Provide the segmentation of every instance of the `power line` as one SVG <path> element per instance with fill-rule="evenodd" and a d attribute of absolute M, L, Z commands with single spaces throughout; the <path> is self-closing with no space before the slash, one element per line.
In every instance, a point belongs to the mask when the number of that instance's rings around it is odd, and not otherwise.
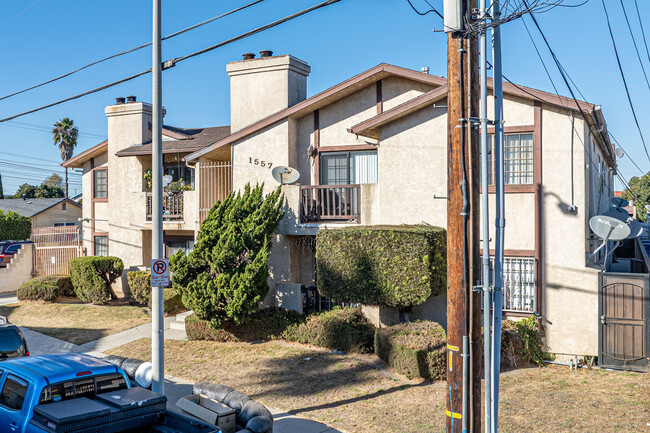
<path fill-rule="evenodd" d="M 411 7 L 418 15 L 423 16 L 427 15 L 428 13 L 432 12 L 436 13 L 439 17 L 444 19 L 443 15 L 432 6 L 429 2 L 425 0 L 426 2 L 430 7 L 430 9 L 425 12 L 420 12 L 411 2 L 411 0 L 407 0 L 407 1 Z"/>
<path fill-rule="evenodd" d="M 7 126 L 37 131 L 41 132 L 45 132 L 51 134 L 51 127 L 47 127 L 47 126 L 15 121 L 16 122 L 7 122 L 1 126 Z M 95 138 L 105 138 L 107 135 L 103 135 L 91 133 L 84 133 L 80 132 L 78 135 L 82 137 Z"/>
<path fill-rule="evenodd" d="M 0 30 L 2 30 L 9 24 L 15 20 L 19 17 L 38 3 L 41 1 L 39 0 L 34 1 L 34 2 L 24 9 L 17 15 L 13 18 L 11 19 L 1 26 L 0 25 Z"/>
<path fill-rule="evenodd" d="M 610 136 L 614 141 L 620 149 L 621 148 L 627 155 L 627 152 L 620 143 L 613 135 L 608 129 L 608 132 Z M 629 159 L 632 163 L 639 171 L 642 175 L 646 174 L 637 164 L 634 159 L 630 157 Z"/>
<path fill-rule="evenodd" d="M 650 91 L 650 82 L 648 81 L 648 77 L 640 55 L 636 40 L 631 27 L 627 14 L 623 1 L 624 0 L 619 0 L 622 7 L 624 15 L 629 31 L 640 65 L 642 69 L 643 73 L 648 88 Z"/>
<path fill-rule="evenodd" d="M 342 0 L 328 0 L 321 3 L 268 24 L 224 41 L 188 55 L 163 62 L 163 70 L 168 69 L 185 60 L 205 53 L 261 32 L 296 18 L 310 12 L 341 1 Z M 150 73 L 151 68 L 144 71 L 99 87 L 49 104 L 25 112 L 1 119 L 0 123 L 4 122 L 36 112 L 95 93 L 107 89 Z"/>
<path fill-rule="evenodd" d="M 627 97 L 633 116 L 636 125 L 647 157 L 650 162 L 650 155 L 641 129 L 638 120 L 630 95 L 627 83 L 620 60 L 617 48 L 613 34 L 608 14 L 604 0 L 601 0 L 605 14 L 608 26 L 610 37 L 612 41 L 617 62 L 618 66 L 624 85 L 626 92 Z"/>
<path fill-rule="evenodd" d="M 31 163 L 27 164 L 23 162 L 19 161 L 7 160 L 0 159 L 0 164 L 7 165 L 11 165 L 16 166 L 22 168 L 28 168 L 49 169 L 63 169 L 59 164 L 51 164 L 53 165 L 45 164 Z"/>
<path fill-rule="evenodd" d="M 49 162 L 52 162 L 56 164 L 60 163 L 56 160 L 42 158 L 34 157 L 30 155 L 19 154 L 7 152 L 3 150 L 1 155 L 7 155 L 16 157 L 27 158 L 31 160 L 37 160 Z"/>
<path fill-rule="evenodd" d="M 650 52 L 648 48 L 647 40 L 645 34 L 643 25 L 641 17 L 638 6 L 637 0 L 633 0 L 635 1 L 635 6 L 642 34 L 648 60 L 650 63 Z"/>
<path fill-rule="evenodd" d="M 26 92 L 62 79 L 88 68 L 95 65 L 139 50 L 147 47 L 151 45 L 151 42 L 149 42 L 130 49 L 104 58 L 93 62 L 67 73 L 19 91 L 0 97 L 0 101 Z M 252 6 L 265 0 L 257 0 L 253 2 L 215 17 L 179 31 L 161 39 L 164 40 L 169 39 L 212 22 L 219 19 Z"/>

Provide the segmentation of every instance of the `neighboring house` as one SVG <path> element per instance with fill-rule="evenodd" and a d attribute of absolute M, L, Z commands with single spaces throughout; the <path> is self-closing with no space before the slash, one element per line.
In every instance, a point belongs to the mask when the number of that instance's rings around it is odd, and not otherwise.
<path fill-rule="evenodd" d="M 307 99 L 305 95 L 310 66 L 293 56 L 267 56 L 229 63 L 231 126 L 190 130 L 165 127 L 163 149 L 167 173 L 194 183 L 194 190 L 164 199 L 164 238 L 168 253 L 179 248 L 190 248 L 206 211 L 230 190 L 241 190 L 246 183 L 264 182 L 267 192 L 279 185 L 270 174 L 275 166 L 292 166 L 300 171 L 298 183 L 284 186 L 287 214 L 279 227 L 269 261 L 271 290 L 266 302 L 300 310 L 302 303 L 301 286 L 315 285 L 314 237 L 319 230 L 347 225 L 408 224 L 426 223 L 446 228 L 447 158 L 446 79 L 383 63 Z M 565 354 L 597 355 L 598 351 L 598 269 L 586 261 L 597 244 L 588 227 L 589 218 L 608 209 L 616 163 L 600 107 L 579 101 L 586 123 L 573 100 L 529 88 L 504 84 L 504 109 L 506 144 L 506 316 L 520 317 L 538 313 L 547 331 L 546 341 L 549 351 Z M 125 269 L 147 266 L 151 257 L 151 229 L 147 212 L 148 194 L 143 174 L 150 166 L 151 108 L 148 104 L 120 102 L 105 109 L 108 120 L 108 140 L 67 161 L 64 166 L 83 168 L 84 242 L 92 253 L 118 255 L 125 260 Z M 441 295 L 414 309 L 411 318 L 428 318 L 446 323 L 446 295 Z M 373 321 L 391 321 L 389 312 L 374 312 Z M 494 195 L 490 217 L 494 218 Z"/>
<path fill-rule="evenodd" d="M 0 199 L 0 210 L 6 211 L 14 211 L 23 216 L 30 217 L 32 224 L 32 228 L 55 227 L 77 225 L 79 224 L 79 220 L 82 216 L 82 205 L 70 199 L 60 198 L 22 198 L 20 199 Z"/>

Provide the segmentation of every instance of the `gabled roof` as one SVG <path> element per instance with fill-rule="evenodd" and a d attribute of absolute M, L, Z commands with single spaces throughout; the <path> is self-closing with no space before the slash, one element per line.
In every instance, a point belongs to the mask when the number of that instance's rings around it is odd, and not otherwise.
<path fill-rule="evenodd" d="M 108 140 L 104 140 L 104 141 L 65 161 L 60 165 L 64 167 L 77 168 L 82 168 L 84 162 L 92 158 L 99 156 L 107 150 Z"/>
<path fill-rule="evenodd" d="M 301 117 L 342 98 L 386 77 L 394 76 L 430 84 L 436 87 L 444 86 L 448 83 L 445 78 L 388 64 L 382 63 L 301 102 L 258 121 L 208 146 L 185 157 L 189 161 L 197 159 L 201 156 L 233 143 L 289 117 Z M 578 111 L 579 107 L 585 111 L 592 111 L 595 105 L 579 100 L 577 104 L 573 99 L 526 87 L 511 84 L 506 82 L 503 86 L 503 93 L 552 105 L 571 110 Z M 492 80 L 488 79 L 488 87 L 492 89 Z M 405 114 L 392 111 L 393 115 L 399 114 L 400 116 Z M 417 109 L 421 108 L 427 104 L 423 103 Z M 421 99 L 416 104 L 425 100 Z M 411 110 L 412 106 L 406 109 Z"/>
<path fill-rule="evenodd" d="M 165 126 L 163 129 L 163 134 L 175 140 L 162 141 L 162 150 L 163 154 L 170 153 L 185 153 L 194 152 L 203 148 L 230 135 L 230 126 L 211 127 L 203 128 L 188 129 Z M 152 155 L 152 145 L 150 141 L 146 143 L 132 146 L 117 152 L 116 155 L 121 157 L 128 156 Z"/>
<path fill-rule="evenodd" d="M 66 202 L 78 207 L 81 208 L 80 204 L 72 200 L 64 198 L 35 198 L 25 199 L 19 198 L 21 199 L 0 199 L 0 209 L 6 212 L 13 211 L 18 213 L 23 216 L 31 218 L 63 202 Z"/>
<path fill-rule="evenodd" d="M 438 87 L 446 84 L 446 79 L 436 76 L 388 64 L 382 63 L 309 98 L 301 102 L 258 121 L 201 150 L 188 155 L 185 159 L 191 161 L 207 153 L 232 143 L 286 118 L 291 117 L 297 118 L 303 116 L 343 98 L 371 84 L 388 77 L 396 76 L 432 85 Z"/>

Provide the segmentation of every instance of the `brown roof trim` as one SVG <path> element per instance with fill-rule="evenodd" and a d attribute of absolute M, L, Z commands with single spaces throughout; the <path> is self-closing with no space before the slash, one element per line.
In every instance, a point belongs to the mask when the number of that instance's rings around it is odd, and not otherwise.
<path fill-rule="evenodd" d="M 344 97 L 360 88 L 390 76 L 398 76 L 436 86 L 446 85 L 446 79 L 433 75 L 427 74 L 409 69 L 382 63 L 309 98 L 293 106 L 275 113 L 248 126 L 215 143 L 187 156 L 185 160 L 193 160 L 221 147 L 232 143 L 290 116 L 300 117 Z"/>
<path fill-rule="evenodd" d="M 105 140 L 100 143 L 73 157 L 60 164 L 60 165 L 64 167 L 77 168 L 82 168 L 82 164 L 86 161 L 95 156 L 106 151 L 102 148 L 107 147 L 108 141 L 109 140 Z"/>
<path fill-rule="evenodd" d="M 518 96 L 527 99 L 535 100 L 562 108 L 569 109 L 575 111 L 580 111 L 578 107 L 587 112 L 594 109 L 594 104 L 578 100 L 578 104 L 571 98 L 566 97 L 543 91 L 519 85 L 515 85 L 504 81 L 503 86 L 503 92 L 514 96 Z M 493 80 L 488 77 L 488 88 L 493 89 Z"/>
<path fill-rule="evenodd" d="M 143 149 L 133 149 L 133 146 L 117 152 L 115 155 L 119 157 L 136 156 L 148 156 L 152 155 L 152 150 L 150 146 L 147 146 Z M 201 149 L 203 147 L 183 147 L 181 148 L 163 148 L 161 153 L 166 154 L 190 153 Z"/>
<path fill-rule="evenodd" d="M 168 128 L 168 127 L 163 126 L 162 130 L 163 134 L 164 135 L 177 140 L 185 140 L 191 138 L 190 136 L 179 132 Z"/>
<path fill-rule="evenodd" d="M 380 131 L 379 127 L 387 123 L 409 114 L 439 100 L 446 98 L 448 89 L 446 83 L 445 85 L 425 93 L 393 108 L 357 124 L 348 129 L 348 132 L 366 137 L 372 138 L 380 140 Z"/>

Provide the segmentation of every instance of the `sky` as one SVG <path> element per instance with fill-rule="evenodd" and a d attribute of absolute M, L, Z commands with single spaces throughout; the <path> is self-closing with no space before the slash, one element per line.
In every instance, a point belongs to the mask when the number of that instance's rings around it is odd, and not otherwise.
<path fill-rule="evenodd" d="M 446 76 L 446 34 L 433 30 L 442 28 L 442 20 L 435 14 L 418 15 L 405 0 L 343 0 L 284 24 L 181 63 L 163 73 L 163 104 L 168 112 L 163 123 L 183 128 L 229 125 L 229 82 L 225 64 L 241 59 L 242 53 L 269 49 L 277 54 L 290 54 L 309 63 L 308 97 L 383 62 L 417 70 L 427 65 L 431 74 Z M 0 97 L 37 84 L 100 59 L 151 41 L 152 25 L 151 0 L 16 0 L 0 2 L 0 38 L 4 52 L 0 74 Z M 587 101 L 601 105 L 608 127 L 627 153 L 619 162 L 619 170 L 625 179 L 650 171 L 650 158 L 646 156 L 626 95 L 606 23 L 602 0 L 591 0 L 579 8 L 558 7 L 536 16 L 552 49 Z M 39 184 L 53 172 L 63 174 L 59 149 L 54 145 L 50 131 L 54 122 L 64 117 L 72 118 L 80 130 L 76 155 L 106 138 L 107 126 L 104 108 L 120 96 L 136 95 L 139 101 L 151 102 L 151 75 L 146 75 L 133 81 L 4 123 L 0 123 L 0 168 L 5 194 L 13 194 L 22 183 Z M 11 116 L 103 85 L 148 69 L 152 64 L 150 47 L 86 69 L 62 80 L 0 101 L 0 118 Z M 323 0 L 267 0 L 163 43 L 163 60 L 189 54 L 321 2 Z M 526 23 L 560 94 L 570 95 L 530 17 L 524 17 L 502 25 L 504 75 L 516 83 L 550 92 L 554 90 L 521 20 Z M 634 0 L 605 0 L 622 64 L 641 129 L 650 148 L 650 86 L 646 83 L 620 4 L 624 3 L 645 70 L 650 75 L 650 63 L 641 33 Z M 253 0 L 208 1 L 204 0 L 162 0 L 162 35 L 167 35 L 247 4 Z M 71 173 L 70 193 L 81 192 L 80 173 Z M 650 18 L 650 1 L 637 0 L 641 18 Z M 421 13 L 431 9 L 426 0 L 410 0 Z M 427 0 L 442 13 L 442 0 Z M 650 24 L 645 21 L 645 32 L 650 44 Z M 583 0 L 564 0 L 565 5 L 579 4 Z"/>

